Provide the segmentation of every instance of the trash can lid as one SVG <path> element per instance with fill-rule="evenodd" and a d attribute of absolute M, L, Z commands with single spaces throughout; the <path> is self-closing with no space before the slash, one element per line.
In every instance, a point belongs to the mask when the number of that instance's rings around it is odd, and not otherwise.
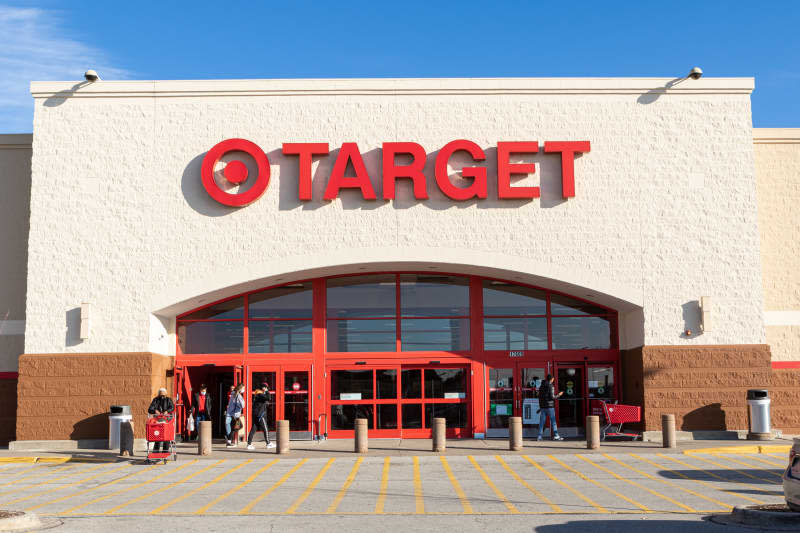
<path fill-rule="evenodd" d="M 110 414 L 127 414 L 125 415 L 131 414 L 131 411 L 130 406 L 124 405 L 113 405 L 111 406 L 110 407 Z"/>
<path fill-rule="evenodd" d="M 762 389 L 749 389 L 747 392 L 747 400 L 765 399 L 769 398 L 768 390 Z"/>

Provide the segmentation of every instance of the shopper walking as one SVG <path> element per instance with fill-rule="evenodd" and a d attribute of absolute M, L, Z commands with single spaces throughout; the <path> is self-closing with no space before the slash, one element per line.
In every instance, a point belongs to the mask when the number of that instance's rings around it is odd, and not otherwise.
<path fill-rule="evenodd" d="M 166 388 L 159 388 L 158 394 L 151 402 L 148 408 L 148 418 L 159 416 L 165 416 L 167 420 L 171 420 L 174 413 L 175 406 L 173 401 L 167 394 Z M 168 449 L 168 443 L 155 441 L 154 443 L 153 452 L 160 452 L 162 448 L 162 444 L 165 451 Z"/>
<path fill-rule="evenodd" d="M 562 441 L 564 439 L 559 435 L 555 418 L 555 400 L 564 393 L 559 391 L 558 395 L 554 394 L 554 379 L 552 375 L 548 374 L 540 386 L 538 395 L 540 411 L 539 432 L 537 440 L 542 442 L 543 438 L 544 429 L 548 416 L 550 420 L 552 440 Z"/>
<path fill-rule="evenodd" d="M 237 446 L 233 442 L 234 433 L 241 429 L 242 425 L 240 420 L 245 406 L 243 394 L 245 388 L 243 384 L 239 384 L 235 388 L 230 397 L 226 410 L 225 424 L 226 434 L 226 443 L 227 447 L 233 447 Z"/>
<path fill-rule="evenodd" d="M 265 382 L 260 388 L 253 391 L 252 421 L 247 440 L 247 450 L 254 450 L 255 448 L 252 443 L 256 432 L 262 430 L 264 437 L 267 448 L 274 448 L 275 444 L 271 443 L 269 437 L 268 415 L 269 395 L 269 386 Z"/>
<path fill-rule="evenodd" d="M 199 423 L 202 421 L 211 421 L 211 407 L 213 404 L 212 397 L 208 393 L 206 384 L 201 384 L 199 391 L 194 393 L 191 414 L 194 418 L 196 431 L 195 432 L 195 439 L 199 432 Z"/>

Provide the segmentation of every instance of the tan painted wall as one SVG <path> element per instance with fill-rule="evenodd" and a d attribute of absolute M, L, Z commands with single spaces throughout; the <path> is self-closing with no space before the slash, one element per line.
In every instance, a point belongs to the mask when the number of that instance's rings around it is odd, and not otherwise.
<path fill-rule="evenodd" d="M 800 361 L 800 207 L 800 128 L 782 128 L 778 129 L 754 129 L 754 146 L 757 186 L 759 231 L 761 236 L 762 277 L 763 281 L 766 336 L 772 352 L 773 361 Z"/>
<path fill-rule="evenodd" d="M 30 209 L 31 159 L 32 135 L 0 135 L 0 372 L 16 372 L 18 356 L 24 352 L 24 332 L 26 300 L 26 272 Z"/>

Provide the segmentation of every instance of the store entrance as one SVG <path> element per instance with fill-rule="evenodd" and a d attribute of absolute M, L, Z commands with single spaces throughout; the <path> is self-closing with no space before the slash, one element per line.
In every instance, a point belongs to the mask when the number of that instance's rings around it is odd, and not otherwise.
<path fill-rule="evenodd" d="M 555 363 L 547 361 L 535 363 L 525 362 L 487 367 L 488 379 L 487 438 L 507 438 L 509 419 L 512 415 L 522 417 L 524 438 L 538 437 L 539 417 L 538 390 L 549 369 L 555 368 L 555 393 L 563 392 L 556 402 L 556 420 L 561 436 L 572 437 L 583 435 L 586 415 L 589 411 L 591 400 L 602 399 L 611 403 L 617 398 L 614 378 L 615 363 Z M 544 433 L 549 436 L 549 420 Z"/>
<path fill-rule="evenodd" d="M 246 410 L 250 414 L 252 405 L 252 392 L 264 384 L 268 385 L 270 400 L 267 411 L 268 417 L 267 422 L 270 432 L 276 431 L 276 421 L 284 419 L 289 421 L 290 438 L 298 440 L 311 439 L 311 370 L 310 366 L 279 366 L 275 365 L 265 366 L 249 366 L 248 403 Z"/>

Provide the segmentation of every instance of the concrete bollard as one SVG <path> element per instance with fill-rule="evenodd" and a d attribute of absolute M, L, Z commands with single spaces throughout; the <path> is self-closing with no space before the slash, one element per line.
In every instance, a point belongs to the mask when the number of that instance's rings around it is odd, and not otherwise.
<path fill-rule="evenodd" d="M 522 417 L 509 417 L 509 449 L 512 451 L 517 451 L 523 449 L 522 421 Z"/>
<path fill-rule="evenodd" d="M 354 449 L 355 453 L 366 453 L 368 450 L 368 420 L 364 418 L 357 418 L 355 422 Z"/>
<path fill-rule="evenodd" d="M 587 449 L 599 449 L 600 445 L 600 439 L 599 416 L 594 415 L 586 416 L 586 433 Z"/>
<path fill-rule="evenodd" d="M 446 449 L 446 418 L 433 418 L 432 452 L 444 452 Z"/>
<path fill-rule="evenodd" d="M 289 441 L 290 439 L 289 420 L 277 420 L 276 445 L 276 454 L 287 454 L 290 450 L 290 446 Z"/>
<path fill-rule="evenodd" d="M 198 441 L 198 455 L 205 456 L 211 455 L 212 451 L 212 421 L 202 421 L 197 423 Z"/>
<path fill-rule="evenodd" d="M 661 414 L 662 424 L 662 430 L 663 448 L 676 448 L 675 418 L 674 414 Z"/>
<path fill-rule="evenodd" d="M 120 428 L 120 456 L 133 456 L 134 440 L 133 420 L 129 421 L 122 421 Z"/>

